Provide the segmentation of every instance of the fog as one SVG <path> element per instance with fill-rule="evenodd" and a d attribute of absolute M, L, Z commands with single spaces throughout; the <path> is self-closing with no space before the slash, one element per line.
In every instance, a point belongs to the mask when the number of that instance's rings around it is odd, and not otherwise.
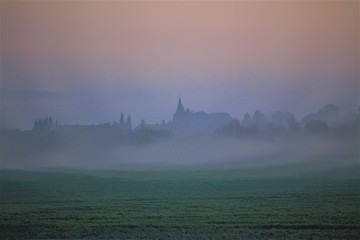
<path fill-rule="evenodd" d="M 143 121 L 138 125 L 133 127 L 130 115 L 121 114 L 120 121 L 95 125 L 60 125 L 49 116 L 44 118 L 36 118 L 31 131 L 25 131 L 17 129 L 1 129 L 0 134 L 1 143 L 0 147 L 1 169 L 30 169 L 34 170 L 65 169 L 87 169 L 118 170 L 131 169 L 142 170 L 146 169 L 213 168 L 233 168 L 306 164 L 311 165 L 321 163 L 321 167 L 353 165 L 358 167 L 359 155 L 359 122 L 360 110 L 347 112 L 339 110 L 334 104 L 327 104 L 315 112 L 309 113 L 298 122 L 293 113 L 285 112 L 277 112 L 271 115 L 266 115 L 257 109 L 254 113 L 246 113 L 241 121 L 224 112 L 217 113 L 195 112 L 184 108 L 181 98 L 179 98 L 177 108 L 171 120 L 157 124 L 148 124 Z"/>
<path fill-rule="evenodd" d="M 106 170 L 185 169 L 244 168 L 289 165 L 308 164 L 312 166 L 319 164 L 325 169 L 336 166 L 358 166 L 359 156 L 358 148 L 359 144 L 358 139 L 348 140 L 341 140 L 322 137 L 299 136 L 284 140 L 262 139 L 240 139 L 225 137 L 215 137 L 202 136 L 189 138 L 175 138 L 158 141 L 154 143 L 138 144 L 112 144 L 108 145 L 100 144 L 90 140 L 83 142 L 76 140 L 60 146 L 54 146 L 40 150 L 17 149 L 17 145 L 12 147 L 11 155 L 4 156 L 4 149 L 2 149 L 1 168 L 6 169 L 41 170 L 87 169 Z"/>

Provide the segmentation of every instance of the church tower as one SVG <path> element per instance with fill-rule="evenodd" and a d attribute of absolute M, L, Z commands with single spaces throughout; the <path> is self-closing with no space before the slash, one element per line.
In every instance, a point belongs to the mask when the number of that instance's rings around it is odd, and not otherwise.
<path fill-rule="evenodd" d="M 188 110 L 185 111 L 185 109 L 182 103 L 181 98 L 180 96 L 178 102 L 178 103 L 176 111 L 173 116 L 173 121 L 177 123 L 181 123 L 184 124 L 191 116 L 190 111 Z"/>
<path fill-rule="evenodd" d="M 185 111 L 184 107 L 183 106 L 181 101 L 181 97 L 179 97 L 177 108 L 176 113 L 184 113 Z"/>

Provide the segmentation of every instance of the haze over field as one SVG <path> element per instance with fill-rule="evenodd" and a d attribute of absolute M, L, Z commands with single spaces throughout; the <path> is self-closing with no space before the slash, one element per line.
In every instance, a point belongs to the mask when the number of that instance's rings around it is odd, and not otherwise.
<path fill-rule="evenodd" d="M 179 98 L 178 107 L 171 121 L 158 124 L 147 124 L 143 121 L 138 126 L 132 127 L 131 119 L 129 115 L 125 124 L 123 113 L 119 122 L 96 125 L 54 125 L 51 117 L 37 118 L 31 131 L 24 131 L 9 129 L 1 129 L 0 136 L 2 141 L 0 151 L 2 162 L 2 168 L 29 169 L 53 169 L 65 168 L 88 169 L 139 169 L 194 168 L 219 168 L 255 167 L 304 164 L 317 166 L 319 163 L 324 169 L 335 167 L 354 166 L 358 168 L 359 152 L 359 112 L 350 112 L 346 114 L 340 114 L 335 105 L 328 104 L 317 112 L 309 114 L 299 122 L 290 113 L 278 112 L 268 117 L 257 111 L 251 116 L 247 113 L 241 122 L 226 113 L 212 113 L 185 111 Z"/>

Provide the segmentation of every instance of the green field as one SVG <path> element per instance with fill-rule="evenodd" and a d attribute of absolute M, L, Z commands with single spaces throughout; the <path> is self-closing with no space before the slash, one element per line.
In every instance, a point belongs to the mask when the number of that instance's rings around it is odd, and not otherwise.
<path fill-rule="evenodd" d="M 1 170 L 1 194 L 0 239 L 46 239 L 51 238 L 96 239 L 100 238 L 143 239 L 279 239 L 360 239 L 360 191 L 358 166 L 336 167 L 323 170 L 293 165 L 288 166 L 259 167 L 236 169 L 225 169 L 121 171 L 45 171 L 41 172 Z"/>

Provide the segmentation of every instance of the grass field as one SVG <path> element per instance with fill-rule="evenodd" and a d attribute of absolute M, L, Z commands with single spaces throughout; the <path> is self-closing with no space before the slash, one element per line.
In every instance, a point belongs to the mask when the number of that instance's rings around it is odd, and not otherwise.
<path fill-rule="evenodd" d="M 282 166 L 235 169 L 225 169 L 122 171 L 56 171 L 38 172 L 1 170 L 1 194 L 0 239 L 54 239 L 59 238 L 88 239 L 109 238 L 132 239 L 140 238 L 147 239 L 294 239 L 360 239 L 360 191 L 358 166 L 350 166 L 339 168 L 328 168 L 324 170 L 314 170 L 310 164 L 307 168 L 296 166 Z"/>

